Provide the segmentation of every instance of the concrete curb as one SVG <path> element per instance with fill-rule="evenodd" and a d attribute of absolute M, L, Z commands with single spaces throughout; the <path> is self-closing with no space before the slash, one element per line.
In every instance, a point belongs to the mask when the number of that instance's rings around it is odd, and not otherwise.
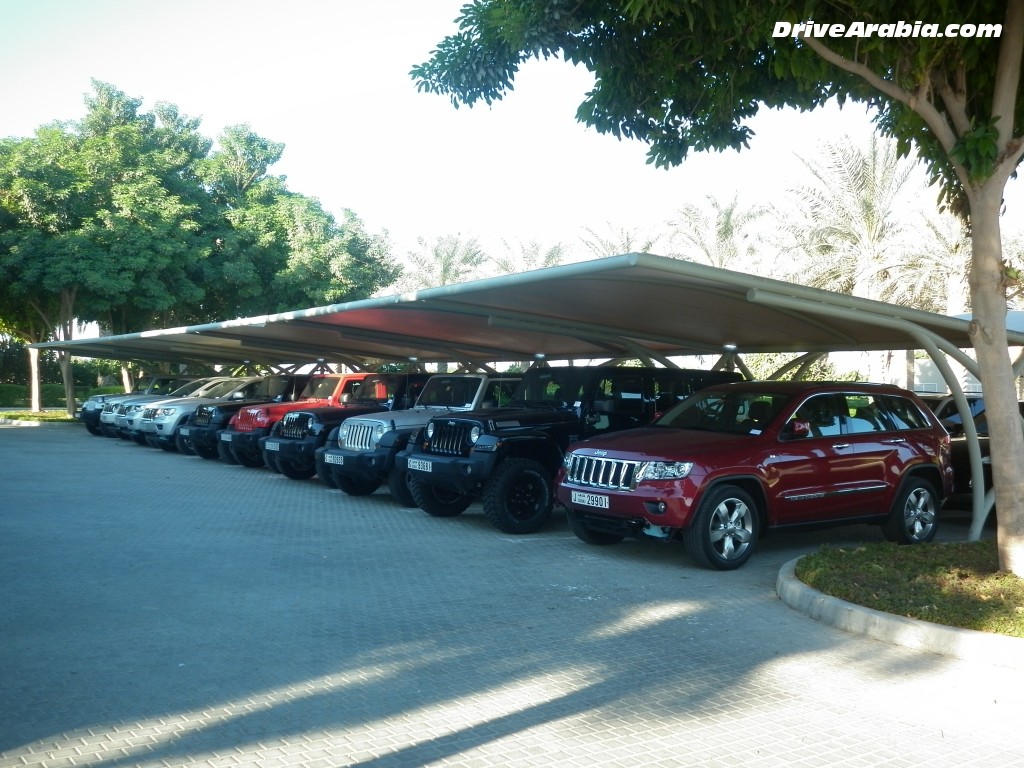
<path fill-rule="evenodd" d="M 786 605 L 818 621 L 852 633 L 861 634 L 890 644 L 962 659 L 980 661 L 999 666 L 1024 669 L 1024 639 L 992 633 L 957 628 L 885 613 L 850 603 L 822 593 L 806 585 L 794 576 L 799 557 L 783 565 L 779 572 L 776 587 L 777 594 Z"/>
<path fill-rule="evenodd" d="M 46 427 L 62 427 L 72 425 L 80 424 L 80 422 L 63 422 L 35 420 L 23 420 L 11 419 L 0 417 L 0 426 L 12 426 L 35 427 L 45 426 Z"/>

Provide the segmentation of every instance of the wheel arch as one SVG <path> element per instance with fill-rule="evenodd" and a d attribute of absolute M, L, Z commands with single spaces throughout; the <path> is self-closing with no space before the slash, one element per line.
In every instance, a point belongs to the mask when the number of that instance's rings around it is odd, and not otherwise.
<path fill-rule="evenodd" d="M 755 475 L 745 474 L 741 475 L 727 475 L 714 478 L 702 490 L 692 505 L 694 510 L 698 508 L 705 497 L 721 486 L 728 485 L 737 487 L 749 494 L 757 506 L 757 511 L 760 533 L 758 538 L 764 538 L 771 524 L 768 506 L 768 496 L 762 479 Z"/>

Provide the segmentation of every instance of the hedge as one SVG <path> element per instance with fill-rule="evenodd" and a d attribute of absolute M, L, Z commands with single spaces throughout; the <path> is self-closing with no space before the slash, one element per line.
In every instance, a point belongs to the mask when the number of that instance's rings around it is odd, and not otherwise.
<path fill-rule="evenodd" d="M 30 408 L 30 389 L 27 385 L 0 384 L 0 407 L 13 408 Z M 43 384 L 40 391 L 42 407 L 51 408 L 60 408 L 65 406 L 65 393 L 63 384 Z M 75 393 L 76 399 L 80 404 L 92 394 L 114 393 L 123 393 L 123 387 L 75 387 Z"/>

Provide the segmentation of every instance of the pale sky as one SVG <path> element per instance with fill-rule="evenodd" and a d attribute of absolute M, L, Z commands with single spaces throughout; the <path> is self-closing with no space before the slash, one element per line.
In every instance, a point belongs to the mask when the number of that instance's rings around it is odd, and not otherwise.
<path fill-rule="evenodd" d="M 332 214 L 350 207 L 372 232 L 389 231 L 396 257 L 415 247 L 417 237 L 474 236 L 495 253 L 499 242 L 539 242 L 544 248 L 561 241 L 582 258 L 580 240 L 589 228 L 601 235 L 628 229 L 657 234 L 683 205 L 712 195 L 726 202 L 737 194 L 744 203 L 770 202 L 797 182 L 798 155 L 808 156 L 823 142 L 850 138 L 865 143 L 872 128 L 863 108 L 855 106 L 806 114 L 766 113 L 751 123 L 757 133 L 748 151 L 696 155 L 670 172 L 645 165 L 646 144 L 618 141 L 576 123 L 575 111 L 592 81 L 588 73 L 558 61 L 531 62 L 517 78 L 514 93 L 493 107 L 454 108 L 445 97 L 418 93 L 407 72 L 455 28 L 453 22 L 465 0 L 178 0 L 0 0 L 0 136 L 27 136 L 44 123 L 82 118 L 91 77 L 108 82 L 151 108 L 157 100 L 175 103 L 184 114 L 202 119 L 201 132 L 214 140 L 226 126 L 246 123 L 261 136 L 286 145 L 283 159 L 270 172 L 287 176 L 290 190 L 318 198 Z M 1016 185 L 1007 198 L 1013 212 L 1018 191 Z"/>

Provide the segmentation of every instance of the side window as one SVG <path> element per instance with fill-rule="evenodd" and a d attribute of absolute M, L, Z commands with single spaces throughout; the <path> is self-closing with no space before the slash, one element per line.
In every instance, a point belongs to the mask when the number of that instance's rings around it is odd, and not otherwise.
<path fill-rule="evenodd" d="M 859 434 L 875 432 L 889 431 L 893 429 L 892 423 L 889 418 L 888 410 L 875 396 L 868 394 L 846 394 L 845 432 L 851 434 Z"/>
<path fill-rule="evenodd" d="M 614 403 L 614 408 L 618 413 L 641 414 L 644 409 L 644 381 L 642 376 L 636 375 L 618 377 L 612 378 L 612 396 Z"/>
<path fill-rule="evenodd" d="M 810 425 L 811 435 L 815 437 L 828 437 L 841 435 L 842 421 L 847 411 L 845 399 L 842 395 L 830 394 L 822 394 L 810 398 L 799 407 L 796 413 L 796 419 L 807 421 Z"/>
<path fill-rule="evenodd" d="M 882 399 L 888 416 L 892 423 L 894 429 L 901 430 L 921 429 L 929 427 L 928 419 L 913 402 L 903 397 L 887 396 Z"/>

